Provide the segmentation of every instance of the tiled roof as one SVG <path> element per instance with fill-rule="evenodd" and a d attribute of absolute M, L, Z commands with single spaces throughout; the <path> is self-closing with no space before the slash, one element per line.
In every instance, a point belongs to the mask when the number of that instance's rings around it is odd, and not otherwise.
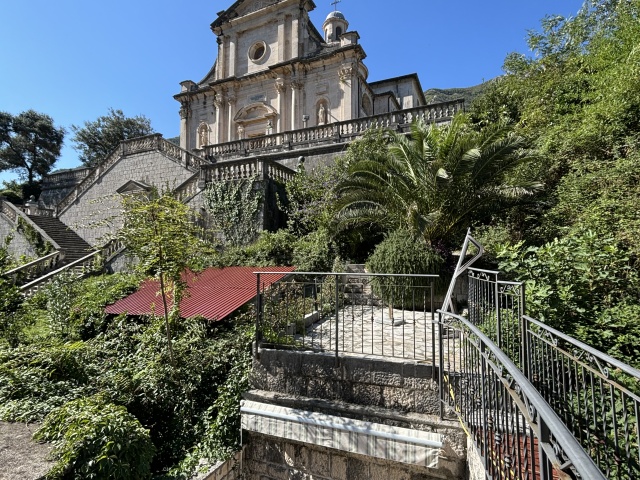
<path fill-rule="evenodd" d="M 261 276 L 261 283 L 265 289 L 285 277 L 287 273 L 293 271 L 295 267 L 268 267 L 264 268 L 248 267 L 227 267 L 223 268 L 210 268 L 198 274 L 189 271 L 183 274 L 183 280 L 187 285 L 187 290 L 180 306 L 181 317 L 186 318 L 201 316 L 210 320 L 221 320 L 255 297 L 257 285 L 255 272 L 284 272 L 280 274 L 269 274 Z M 154 313 L 158 315 L 163 315 L 164 311 L 159 282 L 155 280 L 145 280 L 141 285 L 138 291 L 104 308 L 107 314 L 117 314 L 142 315 Z M 172 302 L 170 298 L 168 308 L 172 308 Z"/>

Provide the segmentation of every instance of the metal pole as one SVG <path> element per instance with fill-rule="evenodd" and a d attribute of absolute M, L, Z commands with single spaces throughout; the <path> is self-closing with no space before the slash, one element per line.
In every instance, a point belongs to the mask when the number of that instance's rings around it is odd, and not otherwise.
<path fill-rule="evenodd" d="M 338 325 L 339 317 L 339 276 L 337 273 L 335 276 L 335 359 L 336 369 L 339 365 L 339 323 Z"/>
<path fill-rule="evenodd" d="M 257 280 L 256 307 L 256 329 L 255 338 L 254 357 L 258 359 L 258 352 L 259 346 L 262 340 L 261 320 L 262 308 L 261 294 L 260 283 L 261 277 L 260 273 L 257 273 Z"/>
<path fill-rule="evenodd" d="M 439 348 L 439 359 L 438 378 L 438 382 L 440 394 L 440 419 L 444 419 L 444 414 L 445 388 L 443 383 L 444 369 L 444 362 L 443 341 L 442 312 L 439 310 L 438 314 Z"/>
<path fill-rule="evenodd" d="M 496 318 L 496 342 L 501 351 L 503 348 L 501 336 L 502 331 L 501 324 L 501 319 L 500 304 L 501 302 L 498 275 L 496 275 L 495 280 L 495 291 L 494 295 Z"/>

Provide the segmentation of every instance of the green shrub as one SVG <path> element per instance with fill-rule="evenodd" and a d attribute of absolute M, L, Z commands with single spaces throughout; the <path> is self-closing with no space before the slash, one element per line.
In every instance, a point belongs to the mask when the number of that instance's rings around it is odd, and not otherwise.
<path fill-rule="evenodd" d="M 319 229 L 308 234 L 300 238 L 294 245 L 292 262 L 298 271 L 315 272 L 326 272 L 331 270 L 336 254 L 335 247 L 326 229 Z"/>
<path fill-rule="evenodd" d="M 72 401 L 50 413 L 34 435 L 35 440 L 53 442 L 54 447 L 52 453 L 56 463 L 46 476 L 50 479 L 85 478 L 135 480 L 151 477 L 150 463 L 155 451 L 149 436 L 149 431 L 143 428 L 138 420 L 128 413 L 125 407 L 105 403 L 96 396 Z"/>
<path fill-rule="evenodd" d="M 230 247 L 226 248 L 222 256 L 221 263 L 225 266 L 287 266 L 292 265 L 293 258 L 292 255 L 296 239 L 294 235 L 285 230 L 279 230 L 276 232 L 263 231 L 254 243 L 244 248 L 238 247 Z"/>
<path fill-rule="evenodd" d="M 404 274 L 433 274 L 437 275 L 441 273 L 445 263 L 441 256 L 420 240 L 415 238 L 405 230 L 398 230 L 389 234 L 376 248 L 367 261 L 366 266 L 368 270 L 373 273 Z M 376 294 L 382 296 L 384 300 L 398 307 L 410 307 L 422 305 L 426 295 L 427 302 L 430 297 L 429 286 L 432 280 L 423 278 L 390 278 L 375 278 L 372 282 L 372 286 Z M 441 278 L 435 285 L 437 292 L 443 287 L 444 283 Z"/>

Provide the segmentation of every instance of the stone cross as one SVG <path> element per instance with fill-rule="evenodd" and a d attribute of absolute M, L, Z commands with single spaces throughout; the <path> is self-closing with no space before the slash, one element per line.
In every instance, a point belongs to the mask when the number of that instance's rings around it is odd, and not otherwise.
<path fill-rule="evenodd" d="M 337 5 L 343 1 L 341 0 L 335 0 L 330 4 L 334 6 L 334 10 L 337 11 Z"/>

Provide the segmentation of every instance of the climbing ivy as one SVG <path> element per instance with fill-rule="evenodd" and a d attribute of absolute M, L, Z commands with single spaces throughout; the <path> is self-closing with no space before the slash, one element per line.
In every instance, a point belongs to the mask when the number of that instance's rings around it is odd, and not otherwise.
<path fill-rule="evenodd" d="M 38 257 L 41 257 L 53 252 L 54 249 L 52 244 L 44 239 L 38 231 L 21 217 L 18 217 L 17 227 L 17 231 L 23 235 L 29 244 L 35 251 Z"/>
<path fill-rule="evenodd" d="M 240 246 L 249 244 L 256 239 L 258 231 L 257 224 L 264 196 L 261 183 L 255 177 L 225 182 L 212 182 L 205 191 L 205 206 L 213 222 L 214 226 L 223 236 L 226 244 L 232 246 Z"/>

